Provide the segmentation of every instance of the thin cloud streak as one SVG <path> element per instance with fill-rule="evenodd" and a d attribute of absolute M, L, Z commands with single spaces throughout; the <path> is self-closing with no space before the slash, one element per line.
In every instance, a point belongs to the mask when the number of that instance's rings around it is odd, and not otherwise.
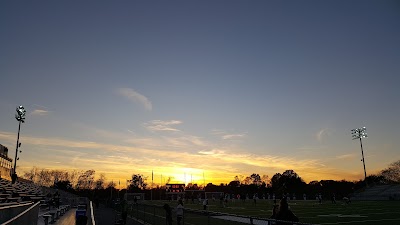
<path fill-rule="evenodd" d="M 328 128 L 324 128 L 320 130 L 315 134 L 315 136 L 318 142 L 321 142 L 326 139 L 331 135 L 331 132 L 332 130 Z"/>
<path fill-rule="evenodd" d="M 141 94 L 130 88 L 118 88 L 116 92 L 121 96 L 122 96 L 133 102 L 142 104 L 145 108 L 146 110 L 151 111 L 152 109 L 152 104 L 150 100 L 145 96 Z"/>
<path fill-rule="evenodd" d="M 31 115 L 40 116 L 44 116 L 49 114 L 51 112 L 49 111 L 40 109 L 36 109 L 30 113 Z"/>
<path fill-rule="evenodd" d="M 245 134 L 225 134 L 227 135 L 223 135 L 222 138 L 222 139 L 226 140 L 230 140 L 239 138 L 243 138 L 243 137 L 247 135 Z"/>
<path fill-rule="evenodd" d="M 144 125 L 148 130 L 153 131 L 181 131 L 177 129 L 172 127 L 172 126 L 181 124 L 183 123 L 182 121 L 174 120 L 165 121 L 159 120 L 153 120 L 146 123 Z"/>
<path fill-rule="evenodd" d="M 325 129 L 322 129 L 318 132 L 317 132 L 316 136 L 318 141 L 321 142 L 322 140 L 323 135 L 325 131 Z"/>
<path fill-rule="evenodd" d="M 345 155 L 340 155 L 336 156 L 337 159 L 344 160 L 352 160 L 356 158 L 358 156 L 355 154 L 343 154 Z"/>
<path fill-rule="evenodd" d="M 248 134 L 246 133 L 231 133 L 221 130 L 217 129 L 213 129 L 211 133 L 214 135 L 219 136 L 221 139 L 226 140 L 231 140 L 240 139 L 246 136 Z"/>

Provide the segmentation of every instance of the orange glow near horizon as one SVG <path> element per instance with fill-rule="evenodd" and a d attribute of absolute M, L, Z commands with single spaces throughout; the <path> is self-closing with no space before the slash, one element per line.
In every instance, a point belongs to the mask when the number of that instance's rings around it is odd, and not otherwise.
<path fill-rule="evenodd" d="M 258 172 L 240 173 L 212 170 L 203 170 L 195 168 L 181 167 L 160 167 L 162 168 L 155 167 L 153 170 L 149 168 L 143 168 L 137 172 L 124 172 L 127 171 L 135 171 L 128 166 L 123 166 L 121 167 L 114 167 L 112 171 L 98 170 L 94 168 L 90 168 L 96 170 L 95 179 L 99 178 L 100 174 L 104 174 L 106 184 L 112 181 L 116 184 L 116 189 L 124 189 L 127 185 L 127 180 L 131 179 L 133 174 L 141 174 L 146 178 L 146 182 L 149 187 L 163 186 L 168 183 L 183 183 L 187 186 L 189 183 L 196 184 L 199 186 L 203 186 L 213 182 L 214 185 L 227 184 L 235 179 L 235 176 L 239 176 L 242 179 L 252 174 Z M 311 171 L 295 170 L 296 173 L 307 183 L 314 180 L 326 180 L 331 179 L 336 180 L 340 180 L 344 179 L 341 173 L 334 171 L 321 171 L 319 174 L 315 171 Z M 82 172 L 88 169 L 65 169 L 61 163 L 55 166 L 43 168 L 44 169 L 53 170 L 74 171 Z M 358 180 L 362 178 L 362 171 L 357 172 L 359 173 L 347 174 L 347 180 L 352 181 Z M 269 173 L 257 173 L 261 176 L 268 175 L 270 180 L 276 172 Z M 27 172 L 33 168 L 31 167 L 20 167 L 21 172 Z M 285 171 L 278 171 L 278 173 L 282 173 Z M 152 170 L 153 172 L 153 181 L 152 178 Z"/>

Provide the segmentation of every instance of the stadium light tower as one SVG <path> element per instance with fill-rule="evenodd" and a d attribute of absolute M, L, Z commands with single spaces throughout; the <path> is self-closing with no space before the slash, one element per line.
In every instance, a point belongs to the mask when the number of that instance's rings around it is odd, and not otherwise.
<path fill-rule="evenodd" d="M 18 149 L 20 146 L 19 140 L 21 123 L 24 123 L 25 121 L 25 119 L 26 111 L 22 105 L 21 105 L 16 108 L 16 112 L 15 117 L 19 123 L 18 133 L 17 140 L 16 150 L 14 164 L 13 172 L 12 177 L 12 181 L 13 185 L 15 183 L 17 178 L 16 170 L 16 166 L 17 160 L 20 158 L 17 158 L 18 153 Z"/>
<path fill-rule="evenodd" d="M 358 139 L 359 139 L 361 147 L 362 159 L 364 170 L 365 179 L 365 183 L 367 184 L 366 175 L 366 170 L 364 156 L 363 151 L 362 138 L 366 138 L 368 137 L 366 131 L 366 127 L 362 127 L 362 128 L 351 129 L 352 133 L 353 140 Z"/>

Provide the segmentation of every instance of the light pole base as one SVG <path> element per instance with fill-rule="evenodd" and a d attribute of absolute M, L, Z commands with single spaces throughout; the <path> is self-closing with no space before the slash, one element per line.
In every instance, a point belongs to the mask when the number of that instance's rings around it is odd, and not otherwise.
<path fill-rule="evenodd" d="M 13 173 L 11 177 L 12 179 L 12 184 L 14 184 L 17 180 L 18 177 L 16 173 Z"/>

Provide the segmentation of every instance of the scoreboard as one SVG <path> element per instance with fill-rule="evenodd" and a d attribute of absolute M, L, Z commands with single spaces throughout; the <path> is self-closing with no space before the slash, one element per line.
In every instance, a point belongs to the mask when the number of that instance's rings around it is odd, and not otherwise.
<path fill-rule="evenodd" d="M 185 184 L 166 184 L 166 192 L 184 192 L 185 186 Z"/>

